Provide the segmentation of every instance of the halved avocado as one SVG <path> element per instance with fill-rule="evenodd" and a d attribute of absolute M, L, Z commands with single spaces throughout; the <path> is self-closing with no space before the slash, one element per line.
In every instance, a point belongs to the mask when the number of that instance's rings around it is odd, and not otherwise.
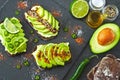
<path fill-rule="evenodd" d="M 107 23 L 103 25 L 98 28 L 93 34 L 90 40 L 90 47 L 92 52 L 96 54 L 104 53 L 105 52 L 113 48 L 118 42 L 120 38 L 120 29 L 118 25 L 111 23 Z M 103 30 L 105 29 L 110 29 L 114 34 L 114 40 L 111 40 L 113 41 L 108 44 L 104 45 L 102 45 L 100 44 L 98 39 L 99 33 Z M 103 36 L 105 35 L 103 34 L 102 34 Z M 107 37 L 109 37 L 108 35 Z M 111 36 L 111 35 L 110 34 L 110 36 Z"/>

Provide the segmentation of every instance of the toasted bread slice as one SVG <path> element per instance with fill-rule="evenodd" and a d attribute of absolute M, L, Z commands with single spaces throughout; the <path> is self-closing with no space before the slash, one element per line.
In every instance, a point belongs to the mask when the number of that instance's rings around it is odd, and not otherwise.
<path fill-rule="evenodd" d="M 26 52 L 27 42 L 28 41 L 25 37 L 24 30 L 23 32 L 22 26 L 20 22 L 21 21 L 14 17 L 11 18 L 7 18 L 1 23 L 0 24 L 0 39 L 2 44 L 5 48 L 6 51 L 11 55 L 15 55 L 19 53 Z M 17 32 L 15 32 L 15 29 L 16 29 Z M 13 29 L 14 31 L 12 31 Z"/>
<path fill-rule="evenodd" d="M 56 36 L 58 35 L 59 28 L 59 24 L 58 20 L 56 20 L 52 14 L 46 10 L 41 6 L 40 5 L 36 5 L 32 7 L 29 11 L 25 12 L 25 19 L 29 22 L 27 23 L 31 23 L 30 24 L 33 28 L 34 29 L 36 30 L 39 35 L 40 35 L 42 39 L 47 40 L 51 39 Z"/>

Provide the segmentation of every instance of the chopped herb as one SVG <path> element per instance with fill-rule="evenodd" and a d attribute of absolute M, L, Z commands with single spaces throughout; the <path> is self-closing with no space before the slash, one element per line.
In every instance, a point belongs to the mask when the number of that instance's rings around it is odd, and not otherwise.
<path fill-rule="evenodd" d="M 25 60 L 23 63 L 24 66 L 30 66 L 30 64 L 28 60 Z"/>
<path fill-rule="evenodd" d="M 21 69 L 22 66 L 19 64 L 17 64 L 16 67 L 17 69 Z"/>
<path fill-rule="evenodd" d="M 32 30 L 30 32 L 32 35 L 34 31 Z"/>
<path fill-rule="evenodd" d="M 77 34 L 76 33 L 72 33 L 71 36 L 74 40 L 75 39 L 77 38 Z"/>
<path fill-rule="evenodd" d="M 40 80 L 40 76 L 39 75 L 35 75 L 34 80 Z"/>
<path fill-rule="evenodd" d="M 34 43 L 37 43 L 38 41 L 38 39 L 36 37 L 34 40 Z"/>
<path fill-rule="evenodd" d="M 17 9 L 15 12 L 16 15 L 19 15 L 20 13 L 19 9 L 18 11 Z"/>
<path fill-rule="evenodd" d="M 68 32 L 68 27 L 64 27 L 63 30 L 64 32 Z"/>

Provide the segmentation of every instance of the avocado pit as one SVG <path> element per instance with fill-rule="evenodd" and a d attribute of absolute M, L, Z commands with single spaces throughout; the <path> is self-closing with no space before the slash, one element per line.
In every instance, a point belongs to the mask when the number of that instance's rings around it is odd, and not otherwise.
<path fill-rule="evenodd" d="M 97 39 L 99 44 L 102 45 L 107 45 L 113 42 L 115 38 L 115 34 L 113 30 L 109 28 L 105 28 L 99 32 Z"/>

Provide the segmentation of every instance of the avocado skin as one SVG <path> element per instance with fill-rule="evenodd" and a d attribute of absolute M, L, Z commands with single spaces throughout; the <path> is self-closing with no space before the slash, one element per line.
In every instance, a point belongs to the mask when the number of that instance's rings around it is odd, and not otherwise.
<path fill-rule="evenodd" d="M 114 47 L 115 47 L 115 44 L 116 46 L 119 41 L 120 37 L 120 30 L 119 26 L 113 23 L 107 23 L 103 25 L 98 28 L 93 34 L 91 38 L 89 43 L 91 51 L 95 54 L 100 54 L 108 51 Z M 98 43 L 97 38 L 99 32 L 105 28 L 109 28 L 112 29 L 115 34 L 115 38 L 113 42 L 107 45 L 105 45 L 103 46 Z"/>
<path fill-rule="evenodd" d="M 52 68 L 54 66 L 58 66 L 59 65 L 64 66 L 66 61 L 69 61 L 71 57 L 71 54 L 69 48 L 69 43 L 65 42 L 67 43 L 63 42 L 65 43 L 54 44 L 56 43 L 51 43 L 42 45 L 38 45 L 37 48 L 32 54 L 33 55 L 38 66 L 42 67 L 43 68 Z"/>

